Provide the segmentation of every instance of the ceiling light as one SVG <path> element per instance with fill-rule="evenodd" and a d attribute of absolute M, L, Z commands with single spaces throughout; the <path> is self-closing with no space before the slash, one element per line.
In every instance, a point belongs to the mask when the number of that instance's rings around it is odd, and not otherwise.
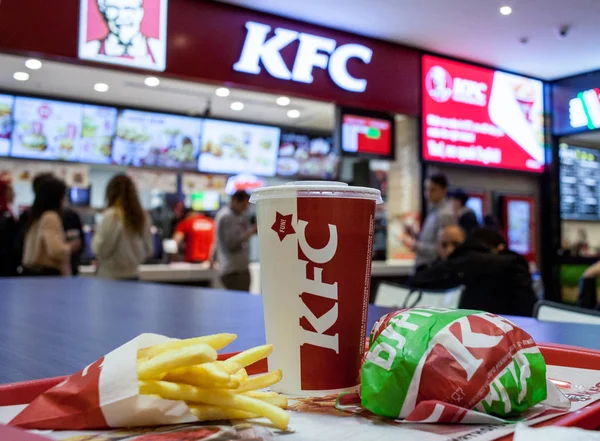
<path fill-rule="evenodd" d="M 230 108 L 235 111 L 240 111 L 244 109 L 244 104 L 241 102 L 238 101 L 231 103 Z"/>
<path fill-rule="evenodd" d="M 290 118 L 295 119 L 300 117 L 300 111 L 296 109 L 291 109 L 287 112 L 287 116 Z"/>
<path fill-rule="evenodd" d="M 503 15 L 507 16 L 511 14 L 512 12 L 512 8 L 509 6 L 502 6 L 500 9 L 500 13 Z"/>
<path fill-rule="evenodd" d="M 216 89 L 215 94 L 220 97 L 226 97 L 230 95 L 230 91 L 228 88 L 224 87 L 219 87 L 221 88 Z"/>
<path fill-rule="evenodd" d="M 27 81 L 30 77 L 30 75 L 28 73 L 24 72 L 16 72 L 13 74 L 13 78 L 18 81 Z"/>
<path fill-rule="evenodd" d="M 160 79 L 156 77 L 148 77 L 144 80 L 144 84 L 149 87 L 157 87 L 160 83 Z"/>
<path fill-rule="evenodd" d="M 109 90 L 109 86 L 105 83 L 96 83 L 94 86 L 94 90 L 101 93 L 106 92 Z"/>
<path fill-rule="evenodd" d="M 29 59 L 25 62 L 25 66 L 30 69 L 33 70 L 37 70 L 41 68 L 42 67 L 42 63 L 40 60 L 34 59 Z"/>
<path fill-rule="evenodd" d="M 290 98 L 285 96 L 282 96 L 277 98 L 276 103 L 280 106 L 286 106 L 290 104 L 291 102 Z"/>

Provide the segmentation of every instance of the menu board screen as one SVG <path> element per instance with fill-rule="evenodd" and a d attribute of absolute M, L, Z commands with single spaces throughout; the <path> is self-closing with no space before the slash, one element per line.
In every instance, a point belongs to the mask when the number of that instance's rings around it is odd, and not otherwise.
<path fill-rule="evenodd" d="M 339 157 L 335 152 L 332 143 L 332 136 L 326 136 L 322 137 L 299 133 L 287 132 L 282 132 L 277 165 L 277 174 L 281 176 L 288 177 L 296 176 L 302 178 L 334 179 L 337 175 L 339 164 Z"/>
<path fill-rule="evenodd" d="M 473 165 L 515 170 L 542 172 L 545 161 L 544 150 L 543 83 L 537 80 L 430 56 L 423 56 L 423 159 L 433 161 Z"/>
<path fill-rule="evenodd" d="M 175 115 L 145 112 L 130 110 L 123 110 L 118 117 L 116 137 L 113 144 L 112 155 L 112 162 L 121 165 L 147 166 L 192 169 L 196 169 L 203 123 L 203 119 Z"/>
<path fill-rule="evenodd" d="M 385 157 L 391 157 L 393 153 L 392 127 L 393 121 L 365 116 L 347 114 L 343 114 L 342 117 L 341 147 L 343 152 Z"/>
<path fill-rule="evenodd" d="M 10 142 L 13 126 L 12 119 L 13 115 L 14 100 L 14 96 L 0 94 L 0 156 L 6 156 L 9 154 L 10 146 Z"/>
<path fill-rule="evenodd" d="M 11 156 L 16 157 L 39 159 L 76 161 L 80 159 L 79 145 L 82 123 L 82 104 L 55 101 L 36 98 L 16 97 L 14 109 L 14 124 L 12 136 L 12 143 Z"/>
<path fill-rule="evenodd" d="M 91 105 L 83 105 L 83 119 L 80 143 L 81 161 L 88 163 L 111 164 L 112 143 L 116 128 L 117 114 L 117 108 Z"/>
<path fill-rule="evenodd" d="M 560 167 L 559 172 L 560 177 L 561 215 L 563 219 L 580 220 L 600 220 L 600 150 L 575 147 L 561 144 L 559 150 Z"/>
<path fill-rule="evenodd" d="M 198 163 L 198 169 L 202 172 L 208 172 L 232 174 L 241 173 L 251 173 L 264 176 L 274 176 L 276 171 L 277 155 L 281 132 L 279 128 L 275 127 L 257 125 L 216 120 L 205 120 L 200 157 Z"/>

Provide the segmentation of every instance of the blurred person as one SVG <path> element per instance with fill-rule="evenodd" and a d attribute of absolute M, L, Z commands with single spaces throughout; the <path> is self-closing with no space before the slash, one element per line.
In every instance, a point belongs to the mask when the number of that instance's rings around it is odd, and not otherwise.
<path fill-rule="evenodd" d="M 103 214 L 103 218 L 94 235 L 92 243 L 92 249 L 98 261 L 97 275 L 101 278 L 134 280 L 138 279 L 138 266 L 153 254 L 153 240 L 149 218 L 142 208 L 135 185 L 129 177 L 123 174 L 115 175 L 109 182 L 106 191 L 106 203 L 107 207 Z"/>
<path fill-rule="evenodd" d="M 185 262 L 202 262 L 210 260 L 213 250 L 215 239 L 215 222 L 211 218 L 193 210 L 189 210 L 183 219 L 177 224 L 173 238 L 179 249 L 185 244 Z"/>
<path fill-rule="evenodd" d="M 498 220 L 495 216 L 491 214 L 488 214 L 484 216 L 483 223 L 482 227 L 498 231 L 500 230 L 500 224 Z"/>
<path fill-rule="evenodd" d="M 98 9 L 108 29 L 108 35 L 103 39 L 86 42 L 83 48 L 83 54 L 84 58 L 100 55 L 118 59 L 134 59 L 139 66 L 152 67 L 164 65 L 164 43 L 157 39 L 148 37 L 142 32 L 142 22 L 146 13 L 145 9 L 144 0 L 96 0 Z"/>
<path fill-rule="evenodd" d="M 476 215 L 474 211 L 466 205 L 469 197 L 463 190 L 457 189 L 449 195 L 450 203 L 457 219 L 458 225 L 463 229 L 467 236 L 475 229 L 479 227 L 479 223 Z"/>
<path fill-rule="evenodd" d="M 461 246 L 465 242 L 466 238 L 465 231 L 459 225 L 449 225 L 440 230 L 438 237 L 438 251 L 439 259 L 443 261 L 447 260 L 457 248 Z"/>
<path fill-rule="evenodd" d="M 12 204 L 14 201 L 14 190 L 10 181 L 0 179 L 0 277 L 7 277 L 17 275 L 17 270 L 19 263 L 14 244 L 18 229 L 17 220 L 12 211 Z"/>
<path fill-rule="evenodd" d="M 67 239 L 69 241 L 78 240 L 80 245 L 78 249 L 73 249 L 71 256 L 71 267 L 72 275 L 77 276 L 79 273 L 79 267 L 82 256 L 85 250 L 85 237 L 81 218 L 77 212 L 71 208 L 65 206 L 63 210 L 62 220 Z"/>
<path fill-rule="evenodd" d="M 172 211 L 172 216 L 170 220 L 170 230 L 168 236 L 172 237 L 176 232 L 177 225 L 183 220 L 184 220 L 188 212 L 186 209 L 184 201 L 177 201 L 174 205 Z"/>
<path fill-rule="evenodd" d="M 81 219 L 78 213 L 65 205 L 62 210 L 62 218 L 63 226 L 68 241 L 74 241 L 74 244 L 80 243 L 79 248 L 73 248 L 71 256 L 71 275 L 78 275 L 79 271 L 79 266 L 82 254 L 85 250 L 85 238 Z M 21 215 L 18 222 L 18 229 L 15 249 L 18 261 L 21 264 L 23 253 L 24 239 L 26 227 L 31 209 L 27 209 Z M 35 195 L 45 179 L 54 178 L 53 173 L 40 173 L 33 178 L 32 188 Z"/>
<path fill-rule="evenodd" d="M 66 195 L 66 185 L 62 180 L 52 177 L 46 177 L 36 190 L 34 203 L 28 213 L 25 232 L 23 256 L 23 275 L 57 275 L 66 276 L 71 275 L 70 259 L 71 253 L 82 246 L 78 238 L 67 242 L 61 218 Z"/>
<path fill-rule="evenodd" d="M 473 231 L 465 243 L 448 256 L 446 261 L 438 261 L 415 275 L 411 281 L 411 287 L 426 289 L 449 289 L 462 285 L 466 287 L 458 308 L 487 311 L 496 314 L 531 316 L 537 299 L 533 290 L 533 285 L 528 263 L 524 257 L 509 250 L 505 239 L 498 231 L 487 228 L 480 228 Z"/>
<path fill-rule="evenodd" d="M 413 235 L 412 239 L 408 241 L 407 245 L 415 252 L 415 273 L 430 264 L 436 260 L 438 256 L 437 247 L 437 242 L 439 231 L 449 225 L 456 224 L 456 220 L 449 205 L 446 200 L 448 188 L 448 181 L 445 175 L 441 174 L 435 174 L 426 179 L 425 184 L 425 194 L 428 204 L 428 213 L 423 223 L 423 227 L 418 235 Z"/>
<path fill-rule="evenodd" d="M 247 216 L 245 215 L 249 208 L 249 194 L 242 190 L 238 190 L 232 195 L 230 206 L 223 207 L 217 214 L 215 219 L 216 229 L 216 260 L 221 280 L 224 286 L 231 290 L 248 291 L 250 287 L 249 258 L 248 240 L 258 231 L 255 223 L 251 226 Z"/>

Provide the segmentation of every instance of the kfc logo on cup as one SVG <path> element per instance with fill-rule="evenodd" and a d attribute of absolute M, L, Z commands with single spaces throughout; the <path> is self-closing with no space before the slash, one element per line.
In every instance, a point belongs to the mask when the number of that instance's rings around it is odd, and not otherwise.
<path fill-rule="evenodd" d="M 167 17 L 167 0 L 80 0 L 79 57 L 81 59 L 159 71 L 164 71 L 166 67 Z"/>
<path fill-rule="evenodd" d="M 429 71 L 426 77 L 426 88 L 431 98 L 436 101 L 442 103 L 447 102 L 452 96 L 453 84 L 453 80 L 449 73 L 445 69 L 440 66 L 433 66 Z"/>

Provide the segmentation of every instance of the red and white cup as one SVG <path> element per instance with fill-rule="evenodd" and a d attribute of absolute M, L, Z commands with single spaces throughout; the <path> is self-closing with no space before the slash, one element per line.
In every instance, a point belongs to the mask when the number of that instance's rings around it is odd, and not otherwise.
<path fill-rule="evenodd" d="M 250 201 L 256 204 L 260 252 L 261 274 L 266 340 L 275 347 L 269 359 L 269 368 L 283 370 L 283 380 L 273 388 L 277 391 L 300 396 L 323 395 L 351 390 L 359 384 L 359 370 L 365 347 L 367 311 L 370 286 L 372 252 L 376 204 L 382 202 L 379 190 L 334 182 L 306 181 L 254 190 Z"/>

